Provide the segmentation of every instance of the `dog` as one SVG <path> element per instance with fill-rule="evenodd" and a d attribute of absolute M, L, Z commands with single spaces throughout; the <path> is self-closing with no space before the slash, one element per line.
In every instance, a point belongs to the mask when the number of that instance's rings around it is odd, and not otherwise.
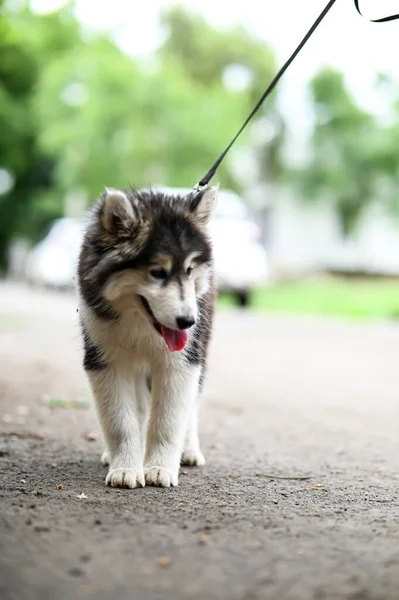
<path fill-rule="evenodd" d="M 107 189 L 91 208 L 78 262 L 79 310 L 84 352 L 83 365 L 91 387 L 106 444 L 101 462 L 109 467 L 105 483 L 112 487 L 134 488 L 149 485 L 165 487 L 177 486 L 180 464 L 204 466 L 205 460 L 200 448 L 197 419 L 198 401 L 204 378 L 216 297 L 211 242 L 208 225 L 217 201 L 217 187 L 209 187 L 183 196 L 166 194 L 155 190 L 123 190 Z"/>

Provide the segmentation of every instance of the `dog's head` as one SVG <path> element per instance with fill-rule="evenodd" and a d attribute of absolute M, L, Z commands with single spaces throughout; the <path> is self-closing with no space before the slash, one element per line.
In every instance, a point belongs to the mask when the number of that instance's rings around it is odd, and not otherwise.
<path fill-rule="evenodd" d="M 206 227 L 211 217 L 217 198 L 217 188 L 208 189 L 183 196 L 174 196 L 155 191 L 129 192 L 107 189 L 93 211 L 92 220 L 83 243 L 79 265 L 79 280 L 81 292 L 87 303 L 103 318 L 112 318 L 133 307 L 162 334 L 171 351 L 181 349 L 187 340 L 187 331 L 197 320 L 197 299 L 207 291 L 212 258 L 211 246 Z"/>

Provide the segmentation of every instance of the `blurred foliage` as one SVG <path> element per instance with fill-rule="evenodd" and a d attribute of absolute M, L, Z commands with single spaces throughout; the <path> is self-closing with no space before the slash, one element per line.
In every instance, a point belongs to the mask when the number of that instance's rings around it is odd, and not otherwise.
<path fill-rule="evenodd" d="M 10 234 L 18 228 L 18 221 L 22 222 L 27 190 L 31 191 L 40 186 L 45 175 L 43 169 L 45 159 L 37 148 L 37 128 L 32 109 L 32 95 L 39 75 L 37 62 L 24 42 L 22 35 L 12 27 L 4 11 L 4 2 L 0 0 L 0 159 L 0 169 L 6 169 L 14 182 L 12 193 L 0 196 L 0 257 L 4 256 L 5 244 Z"/>
<path fill-rule="evenodd" d="M 7 244 L 12 236 L 21 234 L 34 239 L 40 237 L 51 220 L 62 214 L 67 196 L 84 197 L 87 203 L 97 197 L 104 187 L 146 186 L 151 183 L 190 187 L 207 171 L 238 129 L 276 71 L 274 56 L 269 46 L 240 27 L 219 31 L 198 15 L 182 7 L 170 8 L 160 16 L 164 34 L 162 45 L 149 59 L 140 61 L 127 56 L 108 36 L 84 30 L 75 18 L 72 3 L 48 15 L 33 14 L 25 0 L 0 0 L 0 183 L 5 170 L 13 177 L 14 185 L 0 196 L 0 264 L 4 264 Z M 397 196 L 394 183 L 398 173 L 397 148 L 399 119 L 389 126 L 380 127 L 373 116 L 358 107 L 347 91 L 341 73 L 324 69 L 311 82 L 311 93 L 315 111 L 315 126 L 309 163 L 294 175 L 305 195 L 310 198 L 329 197 L 336 205 L 345 232 L 350 232 L 364 207 L 378 197 L 391 208 L 396 206 Z M 284 125 L 273 94 L 254 120 L 267 119 L 275 134 L 267 137 L 243 135 L 239 147 L 256 148 L 261 180 L 269 182 L 276 180 L 284 170 L 282 147 L 285 137 Z M 224 186 L 239 190 L 241 183 L 230 154 L 220 168 L 218 175 Z M 232 87 L 233 71 L 246 79 L 241 87 Z M 389 86 L 389 79 L 381 75 L 378 85 Z"/>
<path fill-rule="evenodd" d="M 392 211 L 397 209 L 398 195 L 395 183 L 399 172 L 399 154 L 397 150 L 399 127 L 398 113 L 396 110 L 396 122 L 385 126 L 373 115 L 360 108 L 355 102 L 346 87 L 342 73 L 326 67 L 314 77 L 310 85 L 315 117 L 314 133 L 311 140 L 310 159 L 303 170 L 295 174 L 302 188 L 304 195 L 312 199 L 326 197 L 335 204 L 341 222 L 343 234 L 348 236 L 354 228 L 364 208 L 377 199 Z M 387 85 L 386 77 L 380 76 L 376 85 Z"/>
<path fill-rule="evenodd" d="M 62 20 L 58 15 L 49 15 L 43 19 L 35 19 L 26 7 L 20 7 L 15 15 L 5 2 L 0 0 L 0 169 L 5 169 L 14 178 L 14 185 L 9 192 L 0 196 L 0 264 L 4 264 L 7 243 L 12 236 L 18 234 L 33 236 L 39 233 L 43 223 L 59 215 L 62 208 L 61 199 L 54 194 L 52 203 L 43 203 L 42 199 L 46 197 L 46 191 L 52 188 L 55 184 L 53 175 L 56 164 L 56 158 L 53 153 L 45 151 L 40 142 L 42 126 L 35 108 L 35 98 L 42 81 L 42 74 L 50 54 L 54 62 L 78 37 L 78 27 L 72 16 L 71 11 L 65 10 Z"/>
<path fill-rule="evenodd" d="M 159 57 L 164 64 L 180 64 L 193 82 L 197 82 L 208 88 L 213 85 L 221 86 L 223 82 L 223 77 L 227 68 L 233 66 L 245 67 L 248 71 L 249 81 L 249 87 L 241 101 L 248 105 L 242 109 L 245 113 L 262 94 L 266 85 L 275 73 L 276 65 L 272 50 L 264 41 L 252 36 L 242 26 L 227 30 L 216 30 L 200 15 L 186 11 L 182 6 L 176 6 L 163 13 L 161 21 L 166 33 L 166 38 L 159 51 Z"/>
<path fill-rule="evenodd" d="M 159 55 L 164 65 L 179 64 L 194 83 L 198 83 L 207 89 L 211 86 L 221 88 L 228 69 L 234 68 L 246 72 L 249 84 L 239 96 L 239 114 L 231 121 L 224 140 L 218 137 L 217 154 L 221 152 L 237 131 L 248 114 L 253 108 L 276 73 L 277 67 L 273 51 L 263 40 L 251 35 L 242 27 L 225 30 L 217 30 L 198 14 L 188 12 L 181 6 L 176 6 L 165 12 L 160 20 L 166 30 L 166 39 L 160 50 Z M 277 108 L 275 94 L 261 108 L 254 120 L 266 115 L 269 122 L 274 125 L 275 135 L 271 140 L 257 148 L 260 161 L 260 169 L 264 180 L 276 179 L 281 171 L 281 152 L 284 136 L 283 122 Z M 219 106 L 217 113 L 220 117 L 223 111 Z M 212 161 L 208 160 L 209 168 Z M 234 186 L 234 181 L 229 184 Z"/>
<path fill-rule="evenodd" d="M 62 212 L 66 194 L 83 193 L 89 202 L 99 195 L 105 185 L 113 187 L 140 186 L 158 183 L 191 187 L 208 169 L 240 125 L 253 101 L 258 96 L 274 70 L 274 57 L 270 48 L 241 29 L 219 32 L 200 18 L 182 9 L 173 9 L 163 15 L 162 21 L 167 33 L 163 44 L 151 61 L 140 62 L 127 56 L 108 37 L 84 31 L 74 17 L 72 4 L 47 15 L 32 15 L 27 5 L 10 1 L 3 6 L 0 24 L 0 168 L 5 168 L 14 175 L 16 183 L 10 192 L 0 196 L 0 260 L 4 261 L 4 250 L 11 235 L 24 234 L 34 238 L 41 235 L 47 223 Z M 232 65 L 244 66 L 250 74 L 250 84 L 240 92 L 229 89 L 222 82 L 225 69 Z M 228 159 L 221 167 L 219 175 L 225 185 L 236 189 L 240 186 Z"/>

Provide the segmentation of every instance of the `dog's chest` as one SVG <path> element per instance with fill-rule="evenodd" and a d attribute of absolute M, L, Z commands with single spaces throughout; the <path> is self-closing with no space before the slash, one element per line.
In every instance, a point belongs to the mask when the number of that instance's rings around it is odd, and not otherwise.
<path fill-rule="evenodd" d="M 141 368 L 152 363 L 162 361 L 166 358 L 168 351 L 166 346 L 162 338 L 148 323 L 144 321 L 133 312 L 127 312 L 116 322 L 103 324 L 95 323 L 93 332 L 101 347 L 105 355 L 114 363 L 122 367 L 125 366 L 130 369 L 134 366 Z"/>

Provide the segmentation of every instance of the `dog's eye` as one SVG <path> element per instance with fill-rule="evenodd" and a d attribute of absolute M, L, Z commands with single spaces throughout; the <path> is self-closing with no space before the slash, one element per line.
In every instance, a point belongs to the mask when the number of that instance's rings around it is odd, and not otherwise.
<path fill-rule="evenodd" d="M 190 276 L 193 270 L 193 267 L 188 267 L 186 271 L 187 276 Z"/>
<path fill-rule="evenodd" d="M 151 276 L 157 279 L 163 280 L 167 278 L 168 275 L 165 269 L 155 269 L 150 271 Z"/>

